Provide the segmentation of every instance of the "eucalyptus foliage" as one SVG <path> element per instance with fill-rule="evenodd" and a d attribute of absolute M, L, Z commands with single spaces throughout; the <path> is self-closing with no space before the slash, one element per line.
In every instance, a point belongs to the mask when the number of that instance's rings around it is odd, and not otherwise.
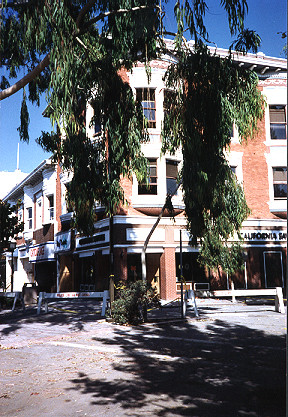
<path fill-rule="evenodd" d="M 142 111 L 135 103 L 131 89 L 122 75 L 140 61 L 144 64 L 149 76 L 149 62 L 167 52 L 163 37 L 168 34 L 165 28 L 165 0 L 9 0 L 1 2 L 0 64 L 7 69 L 10 80 L 18 77 L 20 70 L 24 70 L 25 76 L 10 86 L 7 78 L 1 77 L 0 101 L 23 88 L 23 96 L 19 132 L 21 140 L 29 141 L 27 100 L 38 106 L 41 95 L 45 92 L 47 101 L 46 116 L 50 117 L 54 132 L 43 132 L 38 141 L 46 149 L 53 153 L 64 169 L 72 170 L 73 178 L 68 189 L 68 197 L 76 215 L 75 226 L 85 233 L 93 233 L 95 201 L 104 205 L 107 213 L 115 213 L 124 201 L 121 178 L 135 172 L 142 184 L 147 174 L 147 163 L 141 152 L 141 144 L 147 137 Z M 173 152 L 182 147 L 184 161 L 182 177 L 188 224 L 194 239 L 207 236 L 208 231 L 218 235 L 221 242 L 227 240 L 231 216 L 226 216 L 228 193 L 242 199 L 240 188 L 236 186 L 225 161 L 224 149 L 229 146 L 231 125 L 235 123 L 242 138 L 252 134 L 261 115 L 263 102 L 256 88 L 258 80 L 251 71 L 235 67 L 229 58 L 224 60 L 210 54 L 206 46 L 210 41 L 204 18 L 208 8 L 204 0 L 175 0 L 174 15 L 177 28 L 174 38 L 175 51 L 177 64 L 171 64 L 166 75 L 167 87 L 176 91 L 175 100 L 170 103 L 170 110 L 164 126 L 163 150 Z M 244 21 L 248 8 L 246 0 L 221 0 L 220 4 L 226 12 L 231 35 L 236 37 L 230 45 L 244 53 L 249 49 L 256 50 L 261 40 L 256 33 L 245 28 Z M 93 122 L 101 127 L 93 139 L 86 137 L 85 106 L 89 102 L 95 110 Z M 187 33 L 195 43 L 195 50 L 186 50 L 184 37 Z M 243 202 L 243 213 L 231 224 L 237 229 L 238 223 L 248 212 Z"/>
<path fill-rule="evenodd" d="M 3 250 L 8 249 L 9 241 L 17 236 L 19 232 L 23 231 L 23 223 L 19 223 L 17 216 L 16 217 L 15 212 L 19 206 L 15 205 L 12 206 L 8 203 L 0 200 L 0 254 Z"/>
<path fill-rule="evenodd" d="M 169 110 L 166 114 L 163 132 L 163 151 L 175 152 L 181 146 L 183 153 L 183 168 L 181 173 L 188 227 L 194 244 L 201 238 L 202 248 L 200 253 L 203 263 L 212 268 L 225 264 L 225 270 L 236 270 L 239 265 L 239 246 L 227 246 L 228 239 L 232 237 L 234 232 L 239 232 L 242 224 L 249 214 L 243 190 L 227 163 L 225 151 L 229 149 L 232 125 L 235 125 L 242 140 L 252 136 L 257 128 L 257 120 L 263 116 L 264 100 L 257 88 L 258 79 L 255 73 L 245 70 L 234 64 L 230 56 L 224 59 L 210 53 L 206 46 L 202 44 L 195 48 L 194 52 L 179 55 L 179 61 L 170 67 L 166 74 L 167 86 L 175 91 L 177 88 L 177 94 L 170 96 Z M 225 260 L 229 251 L 232 254 L 230 264 Z"/>

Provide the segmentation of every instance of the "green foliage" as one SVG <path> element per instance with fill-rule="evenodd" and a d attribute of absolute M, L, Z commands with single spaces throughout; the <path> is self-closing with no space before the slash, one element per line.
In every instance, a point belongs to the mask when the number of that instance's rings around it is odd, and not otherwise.
<path fill-rule="evenodd" d="M 264 101 L 260 93 L 257 89 L 257 77 L 253 72 L 242 69 L 235 65 L 230 58 L 223 59 L 211 54 L 204 45 L 200 45 L 193 53 L 187 53 L 179 57 L 178 63 L 171 65 L 166 74 L 167 87 L 177 90 L 177 94 L 164 121 L 163 138 L 163 152 L 174 152 L 181 146 L 183 153 L 182 184 L 184 193 L 185 209 L 188 221 L 188 226 L 194 245 L 200 239 L 204 247 L 200 254 L 206 265 L 214 265 L 218 262 L 228 268 L 228 263 L 224 260 L 227 249 L 227 240 L 232 236 L 234 231 L 239 231 L 242 224 L 249 212 L 241 186 L 237 183 L 226 162 L 225 151 L 229 149 L 231 138 L 231 129 L 234 124 L 237 128 L 242 140 L 252 136 L 257 128 L 257 120 L 263 116 L 264 106 Z M 231 261 L 231 265 L 237 264 L 236 246 L 233 250 L 235 261 Z"/>
<path fill-rule="evenodd" d="M 230 170 L 228 166 L 227 179 L 219 185 L 220 189 L 214 190 L 213 202 L 213 206 L 218 208 L 218 213 L 215 213 L 213 219 L 209 213 L 205 212 L 204 219 L 205 230 L 203 235 L 199 258 L 200 264 L 209 268 L 215 270 L 221 265 L 222 269 L 231 274 L 243 268 L 243 262 L 241 242 L 242 238 L 240 234 L 241 225 L 250 212 L 246 202 L 244 192 L 241 185 L 237 181 L 235 176 Z M 236 243 L 231 240 L 236 234 L 238 241 Z"/>
<path fill-rule="evenodd" d="M 8 69 L 10 79 L 16 77 L 23 68 L 31 75 L 40 62 L 44 65 L 37 77 L 29 78 L 27 98 L 24 91 L 19 132 L 22 140 L 28 140 L 29 117 L 26 99 L 38 106 L 41 93 L 46 92 L 47 107 L 46 112 L 55 131 L 50 133 L 44 131 L 38 141 L 46 149 L 53 153 L 64 169 L 72 171 L 73 177 L 68 190 L 68 199 L 75 212 L 75 227 L 86 234 L 93 234 L 94 212 L 95 202 L 105 206 L 108 213 L 115 213 L 124 200 L 120 178 L 130 176 L 134 171 L 140 183 L 144 181 L 147 174 L 147 163 L 141 152 L 141 144 L 147 137 L 141 109 L 136 106 L 130 86 L 121 78 L 120 72 L 124 68 L 129 71 L 140 60 L 149 73 L 149 62 L 166 51 L 162 39 L 165 30 L 162 19 L 165 12 L 165 0 L 97 0 L 93 1 L 79 0 L 71 2 L 55 0 L 31 0 L 27 2 L 8 2 L 1 5 L 0 64 Z M 239 224 L 226 214 L 228 208 L 224 201 L 225 191 L 219 196 L 223 182 L 232 186 L 233 181 L 227 173 L 224 151 L 229 147 L 231 126 L 234 122 L 242 139 L 252 135 L 263 110 L 263 101 L 257 89 L 257 77 L 250 71 L 234 66 L 230 58 L 224 59 L 211 55 L 204 44 L 210 41 L 205 24 L 205 15 L 208 9 L 205 0 L 175 1 L 174 11 L 177 27 L 175 38 L 175 47 L 178 63 L 170 66 L 166 76 L 167 86 L 177 92 L 170 104 L 170 109 L 165 120 L 163 150 L 173 152 L 181 146 L 184 159 L 182 178 L 188 225 L 195 242 L 198 236 L 204 241 L 208 229 L 216 233 L 220 230 L 221 242 L 226 240 L 229 233 L 228 221 L 223 221 L 223 226 L 214 226 L 223 209 L 234 228 Z M 239 37 L 231 46 L 244 52 L 249 48 L 256 52 L 260 39 L 256 33 L 245 29 L 244 20 L 247 10 L 247 0 L 221 0 L 220 4 L 226 11 L 231 34 Z M 86 124 L 85 109 L 86 103 L 92 104 L 95 110 L 93 122 L 102 127 L 93 140 L 86 137 Z M 195 51 L 187 51 L 182 38 L 187 32 L 195 42 Z M 2 77 L 1 87 L 6 88 L 9 82 Z"/>
<path fill-rule="evenodd" d="M 28 142 L 29 140 L 28 128 L 30 119 L 29 116 L 27 104 L 26 100 L 26 96 L 25 89 L 23 89 L 23 97 L 21 106 L 20 117 L 20 126 L 16 129 L 19 131 L 20 139 L 23 141 Z"/>
<path fill-rule="evenodd" d="M 159 296 L 154 288 L 153 288 L 148 284 L 140 280 L 128 285 L 125 283 L 120 283 L 118 290 L 118 297 L 112 304 L 112 317 L 113 321 L 119 324 L 138 324 L 144 321 L 143 315 L 146 314 L 142 311 L 147 309 L 147 307 L 159 307 L 160 303 Z"/>
<path fill-rule="evenodd" d="M 23 231 L 23 223 L 19 223 L 17 217 L 15 213 L 17 209 L 17 206 L 12 206 L 4 201 L 0 200 L 0 254 L 4 250 L 8 248 L 8 243 L 11 239 L 16 237 L 19 232 Z"/>

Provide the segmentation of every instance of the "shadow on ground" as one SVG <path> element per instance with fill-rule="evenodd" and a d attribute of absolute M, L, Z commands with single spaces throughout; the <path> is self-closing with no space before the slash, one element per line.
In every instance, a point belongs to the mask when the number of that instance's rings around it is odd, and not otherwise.
<path fill-rule="evenodd" d="M 0 324 L 5 326 L 0 329 L 0 335 L 5 336 L 14 333 L 29 323 L 44 323 L 50 326 L 69 326 L 71 330 L 79 331 L 84 329 L 84 325 L 90 322 L 92 323 L 103 318 L 101 315 L 101 304 L 94 301 L 79 302 L 76 300 L 73 302 L 69 301 L 60 303 L 49 303 L 48 313 L 44 313 L 44 307 L 42 307 L 40 315 L 37 315 L 37 306 L 26 307 L 25 313 L 19 306 L 14 312 L 9 310 L 1 311 L 0 318 Z"/>
<path fill-rule="evenodd" d="M 91 400 L 91 406 L 116 404 L 129 416 L 139 416 L 148 415 L 168 417 L 174 416 L 225 417 L 285 417 L 285 336 L 270 336 L 260 331 L 256 331 L 241 325 L 232 325 L 222 320 L 216 320 L 209 323 L 204 333 L 195 325 L 182 322 L 152 326 L 148 329 L 143 327 L 132 332 L 122 327 L 116 327 L 114 338 L 109 340 L 99 337 L 93 339 L 110 346 L 121 346 L 123 356 L 113 364 L 114 371 L 120 372 L 121 378 L 95 379 L 90 374 L 79 371 L 78 377 L 72 380 L 72 390 L 76 390 L 87 396 L 87 401 Z"/>

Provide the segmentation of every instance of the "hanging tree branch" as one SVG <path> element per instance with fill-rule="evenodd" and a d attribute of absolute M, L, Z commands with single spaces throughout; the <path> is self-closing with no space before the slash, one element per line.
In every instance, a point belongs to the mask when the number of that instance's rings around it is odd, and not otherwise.
<path fill-rule="evenodd" d="M 39 76 L 42 71 L 49 65 L 50 59 L 50 53 L 48 53 L 42 61 L 30 72 L 21 79 L 11 86 L 1 91 L 0 92 L 0 101 L 14 94 L 24 87 L 29 83 Z"/>
<path fill-rule="evenodd" d="M 83 7 L 80 12 L 77 18 L 76 22 L 77 30 L 73 33 L 73 37 L 75 37 L 78 42 L 84 45 L 80 40 L 78 36 L 85 33 L 91 25 L 104 18 L 113 15 L 128 13 L 136 11 L 151 8 L 148 6 L 142 6 L 134 7 L 130 9 L 120 9 L 107 12 L 101 13 L 81 27 L 81 22 L 84 16 L 93 6 L 96 2 L 96 0 L 92 0 Z M 45 56 L 45 57 L 32 71 L 27 74 L 21 79 L 6 89 L 0 91 L 0 101 L 5 99 L 10 96 L 14 94 L 24 87 L 40 75 L 41 72 L 49 65 L 50 59 L 50 53 Z"/>
<path fill-rule="evenodd" d="M 150 6 L 136 6 L 138 7 L 133 7 L 129 9 L 120 9 L 101 13 L 97 16 L 94 18 L 90 20 L 82 26 L 80 25 L 82 18 L 83 20 L 83 15 L 81 15 L 81 17 L 80 21 L 78 21 L 79 15 L 76 22 L 77 29 L 74 34 L 74 36 L 77 35 L 81 35 L 86 32 L 89 26 L 109 16 L 133 12 L 136 11 L 143 10 L 151 8 Z M 156 7 L 159 8 L 159 6 Z"/>

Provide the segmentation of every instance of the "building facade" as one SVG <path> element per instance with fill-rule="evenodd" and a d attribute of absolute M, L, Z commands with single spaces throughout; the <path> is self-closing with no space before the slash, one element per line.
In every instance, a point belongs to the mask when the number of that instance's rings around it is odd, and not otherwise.
<path fill-rule="evenodd" d="M 19 207 L 17 215 L 20 222 L 24 222 L 24 231 L 18 236 L 16 250 L 12 253 L 6 252 L 6 287 L 7 291 L 11 290 L 12 286 L 14 291 L 22 291 L 24 284 L 28 284 L 37 283 L 39 290 L 46 291 L 56 290 L 56 263 L 54 251 L 54 237 L 61 225 L 60 221 L 61 207 L 61 191 L 59 173 L 59 167 L 53 163 L 51 159 L 45 160 L 37 167 L 20 183 L 13 188 L 3 200 L 11 204 L 19 203 Z M 12 261 L 13 263 L 13 277 L 12 275 Z"/>
<path fill-rule="evenodd" d="M 132 281 L 142 278 L 141 254 L 145 240 L 163 206 L 167 193 L 175 187 L 177 175 L 182 163 L 182 157 L 180 149 L 175 155 L 162 155 L 161 150 L 161 132 L 165 109 L 165 86 L 162 80 L 169 62 L 165 59 L 151 62 L 151 78 L 148 82 L 144 66 L 139 65 L 130 73 L 122 72 L 123 79 L 130 84 L 136 99 L 142 103 L 143 111 L 148 121 L 149 141 L 143 144 L 143 152 L 150 162 L 149 187 L 139 184 L 136 178 L 122 180 L 127 204 L 110 220 L 99 206 L 99 219 L 95 224 L 94 236 L 82 236 L 71 228 L 71 216 L 65 202 L 65 190 L 70 176 L 50 162 L 44 162 L 19 185 L 8 194 L 5 200 L 15 202 L 22 194 L 23 206 L 24 232 L 15 257 L 19 261 L 15 278 L 19 275 L 19 289 L 26 280 L 35 280 L 41 289 L 50 290 L 56 288 L 60 291 L 101 290 L 109 288 L 110 263 L 113 255 L 114 279 Z M 287 232 L 286 220 L 287 216 L 287 137 L 286 60 L 268 57 L 261 54 L 234 55 L 234 62 L 258 72 L 259 88 L 266 99 L 265 116 L 259 123 L 259 129 L 255 137 L 241 144 L 235 128 L 233 132 L 231 147 L 227 155 L 230 166 L 243 186 L 251 214 L 243 225 L 243 269 L 232 278 L 219 271 L 215 272 L 201 269 L 197 261 L 199 247 L 192 247 L 189 243 L 189 236 L 185 228 L 186 222 L 181 187 L 172 198 L 176 216 L 172 220 L 166 212 L 150 239 L 146 252 L 147 279 L 159 292 L 162 299 L 171 300 L 179 297 L 180 283 L 180 233 L 183 253 L 183 274 L 188 288 L 230 289 L 232 280 L 237 288 L 265 288 L 279 286 L 284 287 L 286 282 Z M 86 126 L 90 126 L 93 108 L 87 104 Z M 227 51 L 218 49 L 217 53 L 226 57 Z M 94 133 L 93 127 L 88 127 L 88 134 L 92 137 Z"/>

